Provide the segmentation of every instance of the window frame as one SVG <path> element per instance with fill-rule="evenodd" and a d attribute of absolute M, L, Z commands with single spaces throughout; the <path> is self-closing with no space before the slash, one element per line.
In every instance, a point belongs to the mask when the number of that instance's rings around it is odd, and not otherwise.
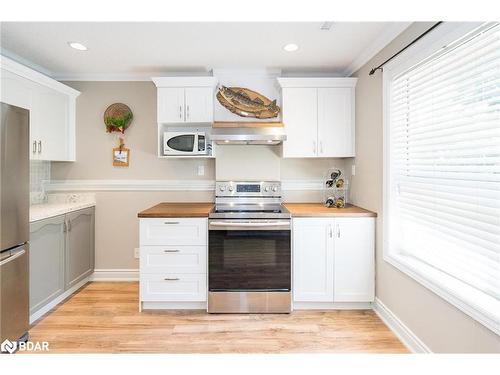
<path fill-rule="evenodd" d="M 498 319 L 500 315 L 499 303 L 492 297 L 428 265 L 413 258 L 398 253 L 391 249 L 390 227 L 391 223 L 390 213 L 393 193 L 390 189 L 391 168 L 390 153 L 391 146 L 390 141 L 391 128 L 390 119 L 390 112 L 391 86 L 395 77 L 445 48 L 448 44 L 452 43 L 478 28 L 491 27 L 494 23 L 487 24 L 476 22 L 452 22 L 441 24 L 432 32 L 384 66 L 382 74 L 383 94 L 383 203 L 382 214 L 383 236 L 383 259 L 396 268 L 439 296 L 495 333 L 500 336 L 500 323 Z"/>

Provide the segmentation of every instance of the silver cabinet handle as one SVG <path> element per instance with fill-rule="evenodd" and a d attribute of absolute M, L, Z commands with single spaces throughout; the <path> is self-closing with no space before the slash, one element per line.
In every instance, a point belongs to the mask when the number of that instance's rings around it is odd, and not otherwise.
<path fill-rule="evenodd" d="M 165 281 L 178 281 L 181 279 L 177 278 L 164 278 Z"/>
<path fill-rule="evenodd" d="M 67 223 L 67 230 L 69 233 L 72 229 L 72 225 L 71 220 L 68 220 Z"/>
<path fill-rule="evenodd" d="M 189 105 L 187 105 L 187 118 L 188 120 L 190 116 L 189 109 Z"/>
<path fill-rule="evenodd" d="M 164 250 L 164 253 L 175 253 L 180 252 L 180 250 L 176 250 L 178 249 L 174 250 Z"/>
<path fill-rule="evenodd" d="M 164 222 L 164 224 L 171 225 L 178 225 L 179 223 L 180 222 L 175 222 L 171 221 L 173 222 L 168 221 L 166 222 Z"/>
<path fill-rule="evenodd" d="M 42 143 L 40 139 L 38 142 L 38 153 L 40 154 L 42 151 Z"/>
<path fill-rule="evenodd" d="M 340 228 L 339 224 L 336 225 L 337 229 L 337 237 L 340 238 L 341 234 Z"/>
<path fill-rule="evenodd" d="M 316 141 L 313 141 L 313 153 L 316 154 Z"/>
<path fill-rule="evenodd" d="M 333 238 L 333 231 L 331 223 L 329 226 L 329 237 L 332 238 Z"/>
<path fill-rule="evenodd" d="M 32 153 L 35 154 L 37 149 L 37 142 L 35 141 L 33 141 Z"/>
<path fill-rule="evenodd" d="M 322 141 L 319 142 L 320 146 L 320 153 L 323 154 L 323 145 Z"/>
<path fill-rule="evenodd" d="M 63 223 L 63 233 L 66 233 L 67 231 L 67 223 L 65 220 Z"/>
<path fill-rule="evenodd" d="M 179 108 L 179 118 L 182 119 L 182 105 L 180 105 Z"/>

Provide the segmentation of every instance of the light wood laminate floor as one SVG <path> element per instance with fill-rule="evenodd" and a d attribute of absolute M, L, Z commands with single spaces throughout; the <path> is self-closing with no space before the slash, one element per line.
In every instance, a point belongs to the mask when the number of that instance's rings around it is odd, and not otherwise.
<path fill-rule="evenodd" d="M 407 353 L 406 349 L 374 312 L 369 310 L 317 311 L 296 311 L 290 314 L 208 314 L 203 311 L 138 311 L 138 283 L 108 282 L 96 282 L 88 284 L 41 319 L 30 330 L 30 341 L 49 341 L 50 353 L 92 353 L 96 352 L 113 353 L 308 353 L 349 353 L 353 352 L 376 353 Z"/>

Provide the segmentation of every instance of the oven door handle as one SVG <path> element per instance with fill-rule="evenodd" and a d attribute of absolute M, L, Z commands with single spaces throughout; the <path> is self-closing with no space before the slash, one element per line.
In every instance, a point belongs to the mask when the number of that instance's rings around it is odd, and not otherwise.
<path fill-rule="evenodd" d="M 219 221 L 209 221 L 209 227 L 231 227 L 262 228 L 285 227 L 290 228 L 290 221 L 271 221 L 259 222 L 255 221 L 251 222 L 241 222 Z"/>

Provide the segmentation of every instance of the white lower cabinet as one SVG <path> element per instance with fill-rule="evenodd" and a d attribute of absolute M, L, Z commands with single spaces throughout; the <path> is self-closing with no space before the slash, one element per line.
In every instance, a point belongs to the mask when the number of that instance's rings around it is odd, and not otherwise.
<path fill-rule="evenodd" d="M 202 302 L 206 301 L 207 279 L 205 274 L 182 274 L 163 273 L 159 274 L 141 274 L 140 291 L 142 301 L 171 302 Z"/>
<path fill-rule="evenodd" d="M 374 298 L 374 234 L 375 219 L 370 217 L 358 217 L 354 218 L 293 218 L 293 294 L 294 302 L 303 303 L 313 303 L 372 302 Z"/>
<path fill-rule="evenodd" d="M 140 303 L 143 308 L 175 309 L 180 308 L 205 308 L 207 297 L 207 230 L 208 218 L 142 218 L 140 222 Z"/>
<path fill-rule="evenodd" d="M 372 302 L 374 299 L 374 281 L 375 277 L 374 252 L 375 218 L 336 218 L 334 222 L 334 302 Z"/>
<path fill-rule="evenodd" d="M 333 301 L 333 273 L 334 269 L 333 238 L 330 234 L 332 230 L 332 225 L 331 220 L 325 219 L 293 219 L 293 268 L 294 280 L 293 287 L 294 301 L 307 302 L 324 302 Z"/>

